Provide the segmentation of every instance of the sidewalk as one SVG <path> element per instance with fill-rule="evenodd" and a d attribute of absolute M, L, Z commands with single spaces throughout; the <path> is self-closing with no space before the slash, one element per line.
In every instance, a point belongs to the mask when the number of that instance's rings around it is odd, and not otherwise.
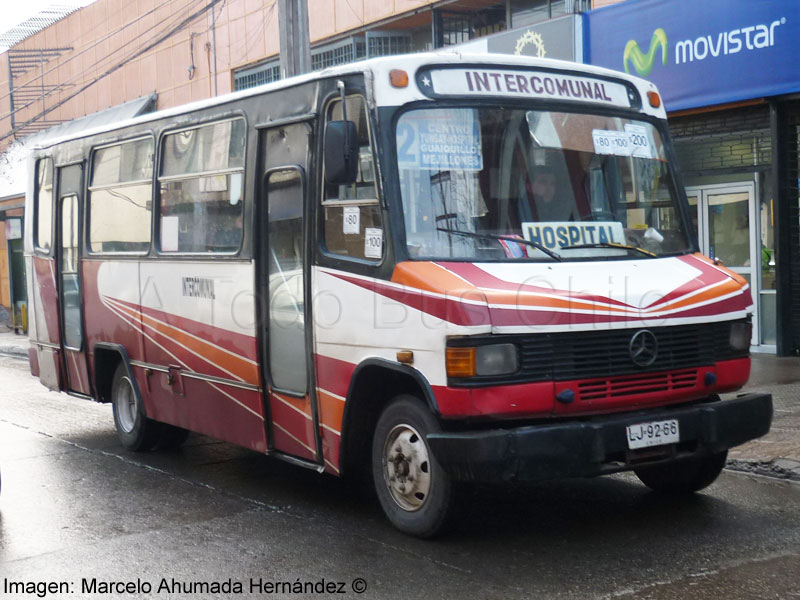
<path fill-rule="evenodd" d="M 0 355 L 10 356 L 20 358 L 27 360 L 28 357 L 29 339 L 27 335 L 17 335 L 10 329 L 0 323 Z"/>
<path fill-rule="evenodd" d="M 774 415 L 771 430 L 766 436 L 730 450 L 728 468 L 800 481 L 800 357 L 777 357 L 773 355 L 752 354 L 752 367 L 750 380 L 743 390 L 737 393 L 750 392 L 764 392 L 771 393 L 773 397 Z M 735 393 L 723 397 L 735 397 Z"/>
<path fill-rule="evenodd" d="M 800 357 L 777 357 L 773 355 L 753 354 L 751 377 L 744 389 L 739 392 L 767 392 L 773 394 L 774 416 L 770 433 L 766 436 L 730 450 L 728 468 L 775 477 L 800 481 Z M 27 360 L 29 344 L 28 337 L 16 334 L 0 325 L 0 354 Z M 736 392 L 723 397 L 736 397 Z"/>

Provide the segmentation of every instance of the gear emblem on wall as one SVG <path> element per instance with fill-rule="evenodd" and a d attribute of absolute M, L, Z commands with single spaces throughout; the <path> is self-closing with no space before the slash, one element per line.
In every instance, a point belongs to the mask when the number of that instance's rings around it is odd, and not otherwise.
<path fill-rule="evenodd" d="M 546 51 L 542 36 L 540 33 L 527 30 L 517 41 L 514 54 L 520 56 L 527 45 L 532 44 L 536 50 L 536 56 L 540 58 L 544 58 L 546 54 Z"/>

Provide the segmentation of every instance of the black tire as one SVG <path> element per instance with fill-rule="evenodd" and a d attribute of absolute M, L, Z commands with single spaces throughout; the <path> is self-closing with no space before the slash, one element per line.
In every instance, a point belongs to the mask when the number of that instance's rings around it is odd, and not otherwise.
<path fill-rule="evenodd" d="M 427 434 L 440 431 L 438 422 L 422 401 L 411 395 L 399 395 L 385 408 L 378 421 L 373 435 L 372 452 L 372 472 L 373 482 L 381 507 L 391 523 L 402 532 L 421 538 L 432 538 L 445 527 L 452 512 L 454 486 L 431 453 L 426 441 Z"/>
<path fill-rule="evenodd" d="M 726 463 L 727 451 L 683 461 L 634 469 L 635 475 L 648 487 L 657 492 L 667 494 L 690 494 L 706 487 L 715 481 L 720 474 Z"/>
<path fill-rule="evenodd" d="M 111 401 L 115 425 L 120 441 L 125 448 L 134 451 L 145 451 L 150 450 L 158 443 L 162 430 L 162 424 L 147 417 L 145 411 L 143 403 L 137 391 L 137 387 L 131 379 L 125 366 L 121 363 L 117 367 L 112 384 Z"/>
<path fill-rule="evenodd" d="M 186 440 L 190 434 L 189 430 L 177 426 L 161 423 L 161 430 L 159 438 L 156 445 L 156 449 L 173 450 L 179 448 Z"/>

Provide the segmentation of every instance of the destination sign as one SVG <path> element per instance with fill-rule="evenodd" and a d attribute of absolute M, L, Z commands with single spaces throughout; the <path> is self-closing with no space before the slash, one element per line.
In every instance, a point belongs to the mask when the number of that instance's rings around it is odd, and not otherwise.
<path fill-rule="evenodd" d="M 622 223 L 613 221 L 594 221 L 592 222 L 522 222 L 523 235 L 526 240 L 543 246 L 557 252 L 568 246 L 600 244 L 626 244 Z M 583 256 L 608 255 L 610 251 L 588 248 L 563 251 L 572 256 Z"/>
<path fill-rule="evenodd" d="M 436 110 L 417 110 L 403 116 L 397 126 L 398 153 L 398 166 L 402 169 L 412 168 L 444 171 L 448 170 L 479 171 L 483 168 L 482 146 L 480 128 L 473 109 L 453 109 L 448 111 Z"/>
<path fill-rule="evenodd" d="M 436 96 L 503 96 L 597 103 L 628 108 L 631 104 L 628 88 L 623 84 L 602 79 L 550 72 L 485 68 L 463 68 L 435 69 L 426 72 L 417 78 L 423 92 Z"/>

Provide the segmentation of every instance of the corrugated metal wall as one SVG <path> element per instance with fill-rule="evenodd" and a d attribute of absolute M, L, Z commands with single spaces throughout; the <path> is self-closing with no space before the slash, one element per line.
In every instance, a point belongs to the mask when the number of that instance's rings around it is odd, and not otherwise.
<path fill-rule="evenodd" d="M 706 173 L 710 171 L 740 169 L 745 173 L 749 168 L 768 166 L 772 161 L 772 153 L 769 106 L 762 105 L 670 119 L 670 128 L 678 155 L 681 170 L 686 173 Z"/>

